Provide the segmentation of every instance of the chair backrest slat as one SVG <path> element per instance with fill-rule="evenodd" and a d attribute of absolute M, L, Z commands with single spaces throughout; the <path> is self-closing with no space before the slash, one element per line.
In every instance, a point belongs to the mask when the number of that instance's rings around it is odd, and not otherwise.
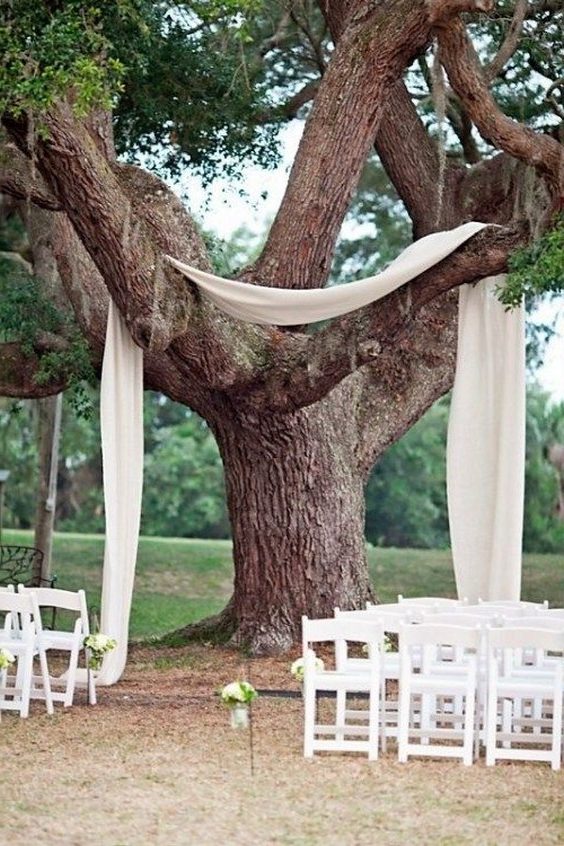
<path fill-rule="evenodd" d="M 444 608 L 449 607 L 458 607 L 466 604 L 468 600 L 460 600 L 452 598 L 427 596 L 423 597 L 405 597 L 398 593 L 398 604 L 425 605 Z"/>
<path fill-rule="evenodd" d="M 383 629 L 380 623 L 372 621 L 365 621 L 344 617 L 317 619 L 310 619 L 304 616 L 302 622 L 303 639 L 306 644 L 318 642 L 344 640 L 352 642 L 373 643 L 383 638 Z"/>
<path fill-rule="evenodd" d="M 540 649 L 553 652 L 564 652 L 564 632 L 541 628 L 521 627 L 513 626 L 488 630 L 488 641 L 491 649 Z"/>
<path fill-rule="evenodd" d="M 480 626 L 470 627 L 446 624 L 427 623 L 402 626 L 400 630 L 400 648 L 416 645 L 423 645 L 459 646 L 467 648 L 479 648 L 481 635 Z"/>
<path fill-rule="evenodd" d="M 60 589 L 48 588 L 28 588 L 22 585 L 18 585 L 18 591 L 23 594 L 27 592 L 32 592 L 35 594 L 39 607 L 54 607 L 80 613 L 82 610 L 81 596 L 79 595 L 85 591 L 68 591 Z"/>

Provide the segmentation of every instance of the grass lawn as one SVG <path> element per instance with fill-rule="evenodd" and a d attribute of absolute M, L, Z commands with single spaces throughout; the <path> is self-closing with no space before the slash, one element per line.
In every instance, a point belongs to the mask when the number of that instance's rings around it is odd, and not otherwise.
<path fill-rule="evenodd" d="M 140 543 L 130 631 L 134 640 L 162 634 L 220 610 L 230 596 L 232 577 L 231 543 L 227 541 L 195 540 L 142 537 Z M 373 585 L 381 601 L 393 601 L 399 592 L 405 595 L 434 595 L 455 596 L 455 588 L 450 553 L 444 550 L 419 550 L 370 547 L 368 552 Z M 53 570 L 58 576 L 58 586 L 70 589 L 86 588 L 90 607 L 99 606 L 103 553 L 103 537 L 94 535 L 56 534 L 54 541 Z M 560 555 L 525 555 L 523 578 L 523 598 L 533 600 L 549 599 L 552 605 L 564 606 L 564 559 Z M 32 533 L 3 530 L 4 543 L 32 544 Z"/>

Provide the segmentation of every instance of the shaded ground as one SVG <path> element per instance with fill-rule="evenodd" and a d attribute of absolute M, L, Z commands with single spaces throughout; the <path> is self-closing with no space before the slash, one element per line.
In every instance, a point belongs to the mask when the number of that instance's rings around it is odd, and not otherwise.
<path fill-rule="evenodd" d="M 232 730 L 214 691 L 248 668 L 235 652 L 192 646 L 179 650 L 135 649 L 122 683 L 99 692 L 99 705 L 91 709 L 80 701 L 66 713 L 58 707 L 54 718 L 48 718 L 37 702 L 28 721 L 4 713 L 0 728 L 2 739 L 0 842 L 17 846 L 190 846 L 242 843 L 358 846 L 419 844 L 540 846 L 564 842 L 564 776 L 541 764 L 509 763 L 487 770 L 482 762 L 466 770 L 459 763 L 419 761 L 399 766 L 393 752 L 370 765 L 364 757 L 334 755 L 304 761 L 301 754 L 301 700 L 263 697 L 254 705 L 254 776 L 250 771 L 249 733 Z M 250 680 L 258 687 L 298 689 L 288 673 L 289 660 L 255 659 L 250 664 Z"/>

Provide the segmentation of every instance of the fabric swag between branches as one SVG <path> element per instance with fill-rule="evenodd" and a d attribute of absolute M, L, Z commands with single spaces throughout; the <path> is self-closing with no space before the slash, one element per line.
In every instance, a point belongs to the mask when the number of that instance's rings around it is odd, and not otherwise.
<path fill-rule="evenodd" d="M 523 308 L 506 312 L 494 293 L 505 277 L 498 275 L 460 288 L 459 330 L 457 368 L 449 424 L 447 463 L 449 516 L 457 592 L 469 599 L 518 599 L 520 593 L 524 471 L 525 369 Z M 119 679 L 125 666 L 141 506 L 143 453 L 143 352 L 134 343 L 116 306 L 110 305 L 103 370 L 101 406 L 106 532 L 101 618 L 102 631 L 117 640 L 118 648 L 106 656 L 97 683 L 110 685 Z M 297 325 L 333 318 L 375 302 L 438 263 L 487 225 L 472 221 L 452 230 L 434 233 L 411 244 L 384 271 L 372 277 L 325 289 L 301 290 L 257 286 L 213 276 L 169 256 L 167 260 L 197 285 L 216 306 L 237 319 L 258 324 Z"/>

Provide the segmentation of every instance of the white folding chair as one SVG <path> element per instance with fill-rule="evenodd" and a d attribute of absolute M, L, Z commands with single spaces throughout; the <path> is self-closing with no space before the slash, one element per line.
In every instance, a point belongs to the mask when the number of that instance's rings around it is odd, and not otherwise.
<path fill-rule="evenodd" d="M 564 620 L 564 608 L 550 608 L 543 610 L 538 610 L 537 612 L 542 618 L 551 619 L 559 619 Z"/>
<path fill-rule="evenodd" d="M 311 620 L 304 616 L 302 620 L 304 667 L 304 757 L 313 757 L 315 751 L 366 752 L 370 761 L 378 758 L 378 747 L 381 664 L 383 633 L 382 626 L 378 623 L 342 618 Z M 342 641 L 351 643 L 366 644 L 368 648 L 368 658 L 365 662 L 369 668 L 360 670 L 320 669 L 316 666 L 316 653 L 312 647 L 321 642 L 332 642 L 335 656 Z M 368 724 L 347 721 L 347 695 L 368 694 Z M 318 723 L 318 692 L 335 693 L 335 718 L 333 723 Z"/>
<path fill-rule="evenodd" d="M 23 596 L 10 591 L 1 591 L 0 596 L 0 612 L 5 614 L 4 628 L 0 633 L 0 649 L 7 649 L 16 659 L 16 671 L 13 685 L 8 684 L 10 677 L 7 670 L 2 672 L 0 680 L 0 710 L 17 710 L 22 718 L 28 717 L 30 699 L 34 689 L 33 663 L 34 657 L 38 653 L 41 667 L 41 676 L 36 679 L 42 683 L 42 697 L 45 701 L 48 715 L 53 713 L 53 707 L 47 663 L 45 651 L 38 647 L 37 638 L 41 631 L 41 621 L 38 607 L 33 592 Z"/>
<path fill-rule="evenodd" d="M 442 597 L 424 596 L 426 597 L 405 597 L 398 593 L 398 604 L 405 604 L 427 606 L 443 610 L 450 608 L 458 607 L 468 605 L 468 599 L 458 599 Z"/>
<path fill-rule="evenodd" d="M 70 707 L 73 703 L 76 684 L 79 656 L 83 646 L 84 639 L 89 633 L 89 621 L 85 593 L 83 589 L 75 592 L 50 588 L 29 588 L 19 585 L 18 590 L 21 594 L 34 593 L 40 610 L 48 608 L 71 612 L 75 618 L 72 630 L 51 629 L 43 629 L 38 637 L 38 644 L 44 651 L 53 650 L 69 653 L 68 667 L 65 673 L 59 677 L 50 676 L 52 687 L 64 686 L 64 690 L 52 690 L 53 701 L 63 702 L 64 707 Z M 88 697 L 90 704 L 95 704 L 96 698 L 94 674 L 88 669 L 87 678 Z"/>
<path fill-rule="evenodd" d="M 397 636 L 402 625 L 420 622 L 428 609 L 420 605 L 413 606 L 408 603 L 398 604 L 378 605 L 367 603 L 366 609 L 355 611 L 341 611 L 335 608 L 335 616 L 344 618 L 381 623 L 385 638 L 389 635 Z M 400 670 L 399 651 L 385 648 L 382 654 L 381 685 L 381 751 L 386 752 L 388 737 L 396 738 L 398 721 L 398 697 L 390 694 L 388 682 L 398 682 Z M 340 643 L 337 652 L 337 666 L 342 670 L 360 671 L 367 663 L 366 659 L 347 656 L 346 644 Z M 347 716 L 355 716 L 360 719 L 360 714 L 355 715 L 353 711 L 347 711 Z"/>
<path fill-rule="evenodd" d="M 433 623 L 401 627 L 399 638 L 400 654 L 399 713 L 398 730 L 398 760 L 403 763 L 411 756 L 460 757 L 465 765 L 471 765 L 473 760 L 477 671 L 477 664 L 480 645 L 480 629 Z M 455 726 L 443 727 L 444 703 L 462 696 L 463 705 Z M 414 698 L 420 698 L 419 723 L 417 727 L 412 704 Z M 420 669 L 415 664 L 414 653 L 422 655 Z M 455 661 L 455 655 L 460 647 L 463 651 L 462 661 Z M 452 671 L 456 662 L 456 672 Z"/>
<path fill-rule="evenodd" d="M 474 605 L 469 605 L 465 607 L 464 612 L 473 615 L 478 615 L 484 618 L 496 619 L 502 617 L 507 620 L 520 618 L 531 614 L 531 609 L 518 606 L 505 605 L 494 603 L 482 603 Z"/>
<path fill-rule="evenodd" d="M 489 626 L 502 626 L 504 622 L 503 618 L 499 616 L 493 617 L 486 615 L 467 613 L 468 607 L 463 607 L 444 613 L 432 613 L 424 616 L 423 622 L 433 624 L 450 625 L 480 630 L 480 648 L 478 654 L 476 691 L 476 706 L 475 757 L 479 752 L 479 743 L 485 721 L 485 707 L 487 688 L 487 631 Z M 458 672 L 460 662 L 464 660 L 464 649 L 460 647 L 453 648 L 448 646 L 442 648 L 443 672 Z M 460 719 L 463 707 L 463 698 L 460 694 L 452 700 L 452 717 L 453 721 Z M 448 721 L 448 715 L 444 716 L 443 721 Z M 448 661 L 450 656 L 452 663 Z"/>
<path fill-rule="evenodd" d="M 520 600 L 483 600 L 479 597 L 478 602 L 479 605 L 488 606 L 496 606 L 510 608 L 520 608 L 524 610 L 524 612 L 528 613 L 533 609 L 537 609 L 541 610 L 548 609 L 548 599 L 541 602 L 536 602 Z"/>
<path fill-rule="evenodd" d="M 549 761 L 554 770 L 560 769 L 562 750 L 562 713 L 564 657 L 564 632 L 543 628 L 512 628 L 491 629 L 488 633 L 488 697 L 486 735 L 486 764 L 491 767 L 498 759 Z M 523 655 L 540 651 L 551 653 L 554 660 L 537 665 L 529 665 L 523 662 Z M 523 701 L 542 702 L 541 717 L 534 715 L 528 720 L 523 718 L 522 705 Z M 501 712 L 497 705 L 500 700 L 504 703 Z"/>

